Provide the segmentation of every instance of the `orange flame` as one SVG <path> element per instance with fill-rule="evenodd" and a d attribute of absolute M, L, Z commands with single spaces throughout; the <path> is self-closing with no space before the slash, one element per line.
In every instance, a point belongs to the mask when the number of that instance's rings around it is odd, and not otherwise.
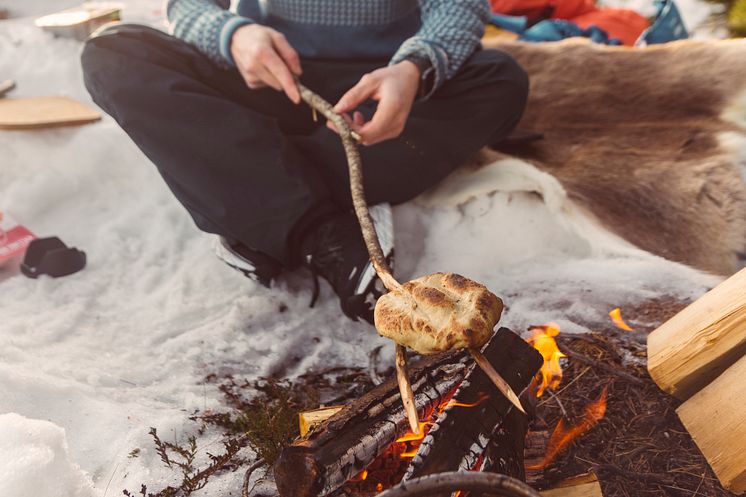
<path fill-rule="evenodd" d="M 620 307 L 619 309 L 618 307 L 609 312 L 609 316 L 617 327 L 623 330 L 630 331 L 635 331 L 622 319 Z"/>
<path fill-rule="evenodd" d="M 454 407 L 460 407 L 471 408 L 476 407 L 480 405 L 490 397 L 484 392 L 480 392 L 478 400 L 472 403 L 463 403 L 452 399 L 447 402 L 441 404 L 437 409 L 438 416 L 447 408 Z"/>
<path fill-rule="evenodd" d="M 428 427 L 432 423 L 428 422 L 420 421 L 418 424 L 418 433 L 416 434 L 410 430 L 402 436 L 395 441 L 398 443 L 402 443 L 422 440 L 425 436 L 425 428 Z"/>
<path fill-rule="evenodd" d="M 547 388 L 554 390 L 558 387 L 562 379 L 562 371 L 559 360 L 566 356 L 560 351 L 554 338 L 560 333 L 560 328 L 558 324 L 551 322 L 543 326 L 537 327 L 530 330 L 530 337 L 526 340 L 540 352 L 544 359 L 544 363 L 540 371 L 542 379 L 537 391 L 536 396 L 541 397 Z"/>
<path fill-rule="evenodd" d="M 365 469 L 359 473 L 354 477 L 349 480 L 351 482 L 356 482 L 365 481 L 367 478 L 369 473 L 367 469 Z"/>
<path fill-rule="evenodd" d="M 401 459 L 413 458 L 416 454 L 427 432 L 432 424 L 432 421 L 419 421 L 418 425 L 418 434 L 414 434 L 411 430 L 407 432 L 394 442 L 408 444 L 407 449 L 400 454 Z M 435 410 L 438 416 L 447 408 L 452 407 L 459 407 L 470 408 L 478 406 L 488 399 L 488 395 L 482 392 L 476 402 L 472 403 L 463 403 L 452 399 L 448 401 L 441 403 Z M 433 415 L 429 415 L 425 418 L 430 419 Z"/>
<path fill-rule="evenodd" d="M 546 453 L 542 461 L 539 463 L 527 466 L 527 469 L 536 470 L 545 469 L 571 442 L 584 434 L 592 428 L 604 417 L 606 409 L 607 387 L 605 385 L 599 398 L 585 407 L 582 420 L 574 426 L 568 427 L 564 419 L 560 419 L 556 427 L 549 440 Z"/>

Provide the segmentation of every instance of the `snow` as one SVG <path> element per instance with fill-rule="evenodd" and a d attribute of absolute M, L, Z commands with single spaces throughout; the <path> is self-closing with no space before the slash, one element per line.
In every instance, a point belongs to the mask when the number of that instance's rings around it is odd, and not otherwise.
<path fill-rule="evenodd" d="M 94 495 L 90 480 L 78 466 L 70 461 L 64 429 L 47 421 L 33 420 L 12 413 L 0 415 L 0 461 L 5 461 L 0 467 L 0 495 L 13 495 L 19 497 L 56 497 L 62 495 L 69 497 L 90 497 Z"/>
<path fill-rule="evenodd" d="M 212 255 L 207 237 L 197 231 L 185 211 L 172 197 L 151 164 L 108 116 L 100 123 L 69 129 L 0 133 L 0 206 L 41 237 L 55 235 L 88 253 L 87 269 L 67 278 L 33 280 L 0 272 L 0 413 L 14 413 L 0 416 L 0 493 L 3 497 L 120 495 L 122 489 L 139 490 L 140 483 L 154 483 L 154 490 L 174 482 L 171 472 L 164 470 L 146 432 L 155 426 L 163 438 L 182 440 L 195 430 L 187 415 L 197 409 L 221 408 L 220 394 L 203 379 L 210 372 L 227 371 L 250 378 L 272 374 L 290 376 L 328 365 L 367 365 L 370 350 L 382 344 L 384 358 L 393 356 L 393 347 L 366 325 L 344 319 L 329 286 L 323 285 L 321 302 L 309 310 L 311 284 L 305 273 L 290 274 L 271 289 L 262 288 L 223 265 Z M 604 322 L 608 309 L 663 295 L 692 299 L 720 280 L 638 250 L 600 228 L 589 216 L 565 202 L 559 186 L 526 165 L 514 164 L 496 192 L 446 200 L 436 206 L 414 201 L 395 209 L 398 272 L 403 279 L 439 270 L 456 271 L 484 283 L 504 299 L 508 307 L 501 324 L 520 331 L 530 324 L 556 320 L 567 330 L 582 330 L 585 323 Z M 18 17 L 0 23 L 0 79 L 13 78 L 19 84 L 14 96 L 50 94 L 70 96 L 89 103 L 78 62 L 81 43 L 52 37 L 33 26 L 33 16 L 77 4 L 76 0 L 19 0 L 3 3 Z M 125 1 L 127 19 L 162 23 L 161 0 Z M 197 495 L 239 491 L 240 474 L 223 476 Z M 690 0 L 678 2 L 685 12 L 700 12 L 705 4 Z M 209 432 L 198 440 L 201 448 L 215 442 Z"/>

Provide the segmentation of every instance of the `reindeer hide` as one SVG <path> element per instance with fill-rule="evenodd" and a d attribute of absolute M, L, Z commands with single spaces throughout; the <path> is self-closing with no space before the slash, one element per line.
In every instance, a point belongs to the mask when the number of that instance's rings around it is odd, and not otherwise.
<path fill-rule="evenodd" d="M 539 44 L 494 40 L 485 42 L 485 46 L 510 52 L 527 70 L 532 81 L 528 105 L 519 128 L 543 133 L 545 139 L 503 151 L 528 162 L 557 179 L 572 202 L 592 212 L 610 230 L 643 250 L 717 274 L 730 274 L 736 270 L 737 254 L 746 248 L 746 189 L 741 178 L 741 169 L 746 163 L 746 41 L 686 41 L 640 49 L 608 47 L 577 40 Z"/>

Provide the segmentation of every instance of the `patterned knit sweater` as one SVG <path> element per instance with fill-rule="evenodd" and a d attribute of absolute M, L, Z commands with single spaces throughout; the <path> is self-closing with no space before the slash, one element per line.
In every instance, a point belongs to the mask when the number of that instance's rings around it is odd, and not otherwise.
<path fill-rule="evenodd" d="M 479 46 L 489 12 L 487 0 L 239 0 L 234 13 L 228 9 L 230 0 L 168 0 L 167 13 L 173 34 L 193 45 L 208 57 L 223 67 L 230 67 L 233 63 L 230 52 L 231 37 L 237 28 L 246 24 L 257 23 L 269 26 L 283 33 L 302 57 L 317 58 L 388 58 L 391 65 L 411 56 L 426 57 L 432 65 L 432 92 L 455 74 L 464 62 Z"/>

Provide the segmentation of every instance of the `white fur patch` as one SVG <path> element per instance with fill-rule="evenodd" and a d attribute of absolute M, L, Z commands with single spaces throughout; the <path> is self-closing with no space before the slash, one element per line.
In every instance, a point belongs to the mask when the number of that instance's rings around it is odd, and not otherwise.
<path fill-rule="evenodd" d="M 746 185 L 746 134 L 737 132 L 723 132 L 718 135 L 718 140 L 722 148 L 731 155 L 733 162 L 737 167 L 741 177 L 741 179 Z"/>
<path fill-rule="evenodd" d="M 646 253 L 604 227 L 594 214 L 570 200 L 564 188 L 555 177 L 522 160 L 514 158 L 504 158 L 474 170 L 458 169 L 433 189 L 420 195 L 415 201 L 421 206 L 431 208 L 460 206 L 480 197 L 498 192 L 513 193 L 525 193 L 538 195 L 555 217 L 555 222 L 564 226 L 586 241 L 594 254 L 627 255 Z"/>
<path fill-rule="evenodd" d="M 746 131 L 746 90 L 744 90 L 726 106 L 721 115 L 721 116 L 724 121 L 732 123 L 742 128 Z"/>

